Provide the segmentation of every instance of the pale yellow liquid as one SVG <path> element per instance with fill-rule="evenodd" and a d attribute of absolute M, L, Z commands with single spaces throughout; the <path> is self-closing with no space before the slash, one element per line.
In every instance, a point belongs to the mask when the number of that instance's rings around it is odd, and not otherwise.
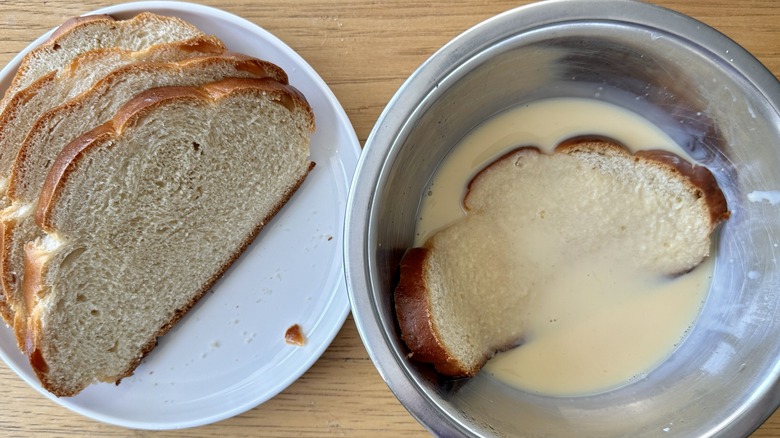
<path fill-rule="evenodd" d="M 497 355 L 487 363 L 483 371 L 508 384 L 520 389 L 548 395 L 583 395 L 601 392 L 624 385 L 648 373 L 671 354 L 693 324 L 706 296 L 713 267 L 712 257 L 690 273 L 673 279 L 663 278 L 632 270 L 613 257 L 586 254 L 574 260 L 542 249 L 545 239 L 530 239 L 541 246 L 535 253 L 545 258 L 545 265 L 558 267 L 550 282 L 536 285 L 532 292 L 527 329 L 521 346 Z M 531 145 L 549 152 L 561 141 L 574 135 L 597 134 L 614 138 L 633 151 L 640 149 L 665 149 L 690 159 L 666 134 L 639 116 L 621 108 L 597 101 L 581 99 L 551 99 L 512 109 L 488 120 L 463 139 L 438 169 L 422 206 L 416 245 L 420 245 L 434 232 L 463 218 L 462 200 L 467 183 L 476 172 L 501 154 L 518 146 Z"/>

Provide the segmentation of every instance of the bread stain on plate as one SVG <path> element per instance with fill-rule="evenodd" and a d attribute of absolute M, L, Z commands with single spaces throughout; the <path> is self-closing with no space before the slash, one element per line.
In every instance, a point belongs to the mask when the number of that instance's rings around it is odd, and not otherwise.
<path fill-rule="evenodd" d="M 252 343 L 255 337 L 256 337 L 256 333 L 244 331 L 243 333 L 244 337 L 244 342 L 247 344 Z"/>
<path fill-rule="evenodd" d="M 304 346 L 306 342 L 306 339 L 301 330 L 300 324 L 294 324 L 288 328 L 285 333 L 285 342 L 288 344 L 298 346 Z"/>

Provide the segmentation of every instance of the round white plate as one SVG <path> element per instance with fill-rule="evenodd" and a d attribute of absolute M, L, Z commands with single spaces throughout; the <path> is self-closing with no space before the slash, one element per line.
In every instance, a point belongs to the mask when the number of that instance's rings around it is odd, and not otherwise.
<path fill-rule="evenodd" d="M 317 128 L 311 142 L 312 158 L 317 165 L 297 193 L 209 293 L 160 341 L 158 346 L 136 370 L 134 375 L 123 380 L 120 385 L 95 384 L 72 398 L 56 398 L 41 388 L 24 355 L 18 351 L 11 329 L 0 327 L 0 355 L 11 368 L 32 386 L 64 407 L 97 420 L 127 427 L 147 429 L 170 429 L 197 426 L 231 417 L 259 405 L 282 391 L 304 373 L 322 354 L 340 329 L 349 311 L 342 264 L 343 227 L 348 189 L 360 152 L 360 145 L 345 112 L 327 85 L 301 57 L 273 35 L 246 20 L 214 8 L 179 2 L 140 2 L 112 6 L 93 12 L 110 14 L 118 18 L 128 18 L 142 11 L 177 16 L 222 39 L 229 49 L 274 62 L 286 70 L 292 84 L 304 94 L 314 110 Z M 47 33 L 10 62 L 0 73 L 0 93 L 8 86 L 23 54 L 47 38 Z M 302 347 L 286 344 L 284 337 L 286 329 L 298 323 L 308 342 Z"/>

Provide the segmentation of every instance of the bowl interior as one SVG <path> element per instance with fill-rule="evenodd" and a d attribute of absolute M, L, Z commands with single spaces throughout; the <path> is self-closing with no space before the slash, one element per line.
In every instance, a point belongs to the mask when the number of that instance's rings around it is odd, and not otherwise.
<path fill-rule="evenodd" d="M 421 70 L 436 70 L 431 76 L 414 78 L 404 86 L 383 116 L 386 123 L 371 134 L 363 167 L 374 167 L 374 174 L 362 169 L 353 188 L 363 185 L 375 190 L 364 195 L 369 208 L 353 215 L 348 227 L 360 223 L 365 234 L 347 260 L 354 314 L 368 349 L 391 388 L 413 414 L 431 430 L 446 434 L 526 436 L 647 436 L 665 432 L 681 436 L 746 433 L 759 425 L 778 405 L 777 387 L 780 328 L 774 318 L 780 301 L 776 255 L 778 251 L 780 184 L 780 109 L 738 61 L 753 59 L 730 41 L 720 53 L 667 29 L 613 19 L 552 21 L 529 29 L 471 32 L 486 37 L 436 55 Z M 487 119 L 513 106 L 551 97 L 576 97 L 603 100 L 642 115 L 667 133 L 700 164 L 707 166 L 715 175 L 726 196 L 732 215 L 719 231 L 716 265 L 712 285 L 698 321 L 673 355 L 643 379 L 613 391 L 586 397 L 546 397 L 515 390 L 481 374 L 469 380 L 443 380 L 427 367 L 409 362 L 395 322 L 392 300 L 399 259 L 412 244 L 423 193 L 438 165 L 463 136 Z M 705 34 L 719 44 L 727 40 L 713 31 Z M 492 25 L 512 23 L 508 15 Z"/>

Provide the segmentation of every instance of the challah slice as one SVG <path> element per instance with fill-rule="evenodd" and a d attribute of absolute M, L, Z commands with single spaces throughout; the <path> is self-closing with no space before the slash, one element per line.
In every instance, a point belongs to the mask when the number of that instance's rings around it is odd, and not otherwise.
<path fill-rule="evenodd" d="M 5 97 L 0 103 L 1 111 L 14 94 L 49 72 L 56 71 L 70 63 L 73 58 L 82 53 L 99 48 L 115 47 L 135 51 L 156 44 L 188 39 L 203 35 L 196 27 L 178 18 L 159 15 L 147 12 L 143 12 L 128 20 L 117 20 L 107 15 L 91 15 L 73 18 L 60 25 L 46 41 L 25 55 L 10 86 L 6 91 Z"/>
<path fill-rule="evenodd" d="M 75 57 L 70 63 L 59 70 L 47 73 L 10 97 L 5 107 L 0 113 L 0 194 L 0 209 L 7 207 L 7 200 L 4 195 L 11 167 L 21 144 L 30 128 L 43 113 L 86 91 L 103 77 L 115 69 L 136 62 L 168 62 L 184 60 L 189 58 L 218 55 L 225 51 L 224 45 L 216 38 L 211 36 L 200 36 L 186 40 L 157 44 L 138 51 L 131 51 L 114 47 L 91 50 Z"/>
<path fill-rule="evenodd" d="M 10 204 L 0 215 L 0 280 L 6 295 L 6 300 L 14 314 L 19 312 L 18 308 L 24 304 L 21 298 L 21 285 L 24 275 L 24 244 L 36 237 L 37 229 L 34 224 L 33 210 L 44 181 L 54 159 L 64 146 L 80 135 L 112 118 L 119 108 L 137 94 L 151 87 L 199 85 L 229 77 L 240 77 L 271 78 L 281 83 L 287 83 L 287 77 L 284 71 L 274 64 L 239 54 L 228 53 L 218 56 L 190 59 L 174 63 L 140 63 L 130 64 L 113 71 L 99 81 L 88 91 L 47 112 L 36 121 L 21 146 L 12 168 L 6 195 Z"/>
<path fill-rule="evenodd" d="M 413 360 L 432 363 L 441 374 L 449 376 L 473 376 L 492 355 L 517 343 L 523 336 L 529 301 L 533 298 L 535 286 L 556 273 L 556 267 L 547 264 L 545 254 L 562 254 L 571 259 L 609 252 L 610 260 L 623 260 L 641 270 L 661 276 L 679 275 L 696 267 L 709 253 L 711 232 L 717 224 L 728 217 L 726 201 L 711 173 L 704 167 L 693 165 L 670 152 L 640 151 L 633 155 L 617 144 L 604 138 L 584 137 L 564 142 L 550 155 L 528 146 L 508 153 L 473 177 L 463 201 L 467 214 L 461 221 L 434 234 L 422 247 L 409 249 L 402 259 L 400 279 L 394 294 L 398 323 Z"/>
<path fill-rule="evenodd" d="M 24 284 L 29 313 L 26 343 L 30 361 L 44 388 L 59 396 L 72 396 L 95 381 L 117 382 L 131 373 L 157 341 L 205 293 L 298 188 L 314 164 L 309 161 L 309 139 L 314 127 L 314 116 L 304 98 L 293 88 L 270 79 L 230 79 L 196 87 L 163 87 L 144 92 L 122 107 L 113 119 L 73 141 L 59 154 L 46 180 L 36 211 L 36 221 L 47 234 L 28 246 L 28 273 Z"/>

